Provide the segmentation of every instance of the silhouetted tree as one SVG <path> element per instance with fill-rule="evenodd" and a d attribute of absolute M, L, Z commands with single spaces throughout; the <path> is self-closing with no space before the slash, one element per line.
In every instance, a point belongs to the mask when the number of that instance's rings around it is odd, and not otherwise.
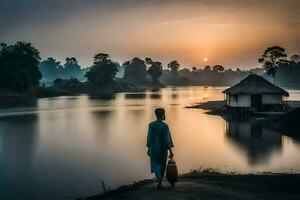
<path fill-rule="evenodd" d="M 62 71 L 63 71 L 63 67 L 61 66 L 60 62 L 55 59 L 51 57 L 48 58 L 48 59 L 41 62 L 40 61 L 39 68 L 43 76 L 42 82 L 43 81 L 48 81 L 53 80 L 59 77 L 59 76 L 61 77 L 63 76 Z"/>
<path fill-rule="evenodd" d="M 174 75 L 177 76 L 177 73 L 180 67 L 180 63 L 179 65 L 178 61 L 174 60 L 172 61 L 168 64 L 168 68 L 172 71 L 170 72 L 173 72 Z"/>
<path fill-rule="evenodd" d="M 208 65 L 204 67 L 204 71 L 211 71 L 211 67 Z"/>
<path fill-rule="evenodd" d="M 162 63 L 160 62 L 156 62 L 158 61 L 154 62 L 151 58 L 146 58 L 145 60 L 148 65 L 150 65 L 149 70 L 148 68 L 148 73 L 151 77 L 152 78 L 152 82 L 156 85 L 160 85 L 161 84 L 159 80 L 159 78 L 162 74 Z"/>
<path fill-rule="evenodd" d="M 145 60 L 146 64 L 150 65 L 154 63 L 152 59 L 148 57 L 146 57 Z"/>
<path fill-rule="evenodd" d="M 186 68 L 182 68 L 184 69 L 180 70 L 181 74 L 184 74 L 182 75 L 187 76 L 189 73 L 190 75 L 191 70 L 190 72 L 190 69 Z"/>
<path fill-rule="evenodd" d="M 81 67 L 78 63 L 77 59 L 74 57 L 67 57 L 65 60 L 64 69 L 65 73 L 65 77 L 71 78 L 75 78 L 81 75 L 82 71 L 81 72 Z"/>
<path fill-rule="evenodd" d="M 0 48 L 0 87 L 6 89 L 17 91 L 26 91 L 30 90 L 39 85 L 39 81 L 42 77 L 42 75 L 38 68 L 39 60 L 40 60 L 39 51 L 30 44 L 32 43 L 18 42 L 13 45 L 1 44 Z"/>
<path fill-rule="evenodd" d="M 291 61 L 295 63 L 299 63 L 300 61 L 300 55 L 295 55 L 297 54 L 294 55 L 290 57 Z"/>
<path fill-rule="evenodd" d="M 48 83 L 52 82 L 56 79 L 59 78 L 64 79 L 75 78 L 79 80 L 84 80 L 84 74 L 86 73 L 87 69 L 81 68 L 81 67 L 78 63 L 77 59 L 74 57 L 69 57 L 65 59 L 65 64 L 62 66 L 59 61 L 51 57 L 41 62 L 40 61 L 39 68 L 42 73 L 43 77 L 42 82 L 48 82 Z"/>
<path fill-rule="evenodd" d="M 132 62 L 129 61 L 125 61 L 122 65 L 123 68 L 124 66 L 124 68 Z"/>
<path fill-rule="evenodd" d="M 225 69 L 222 65 L 216 65 L 213 67 L 213 71 L 220 73 L 223 73 Z"/>
<path fill-rule="evenodd" d="M 198 70 L 195 66 L 194 68 L 193 66 L 192 71 L 194 73 L 198 72 Z"/>
<path fill-rule="evenodd" d="M 279 65 L 284 63 L 287 62 L 286 58 L 287 56 L 284 48 L 277 46 L 272 46 L 274 47 L 270 47 L 265 50 L 261 58 L 258 59 L 259 63 L 262 63 L 265 70 L 268 75 L 272 75 L 274 83 L 275 85 L 275 76 L 278 69 Z"/>
<path fill-rule="evenodd" d="M 118 65 L 110 59 L 108 54 L 101 53 L 94 55 L 94 63 L 92 67 L 91 66 L 90 71 L 87 72 L 85 76 L 87 77 L 89 83 L 96 86 L 104 86 L 112 82 L 112 81 L 116 74 L 118 70 Z"/>
<path fill-rule="evenodd" d="M 145 84 L 147 80 L 146 78 L 147 76 L 147 71 L 145 61 L 137 57 L 136 57 L 129 61 L 126 62 L 122 65 L 125 67 L 124 78 L 127 80 L 137 83 L 141 84 Z"/>

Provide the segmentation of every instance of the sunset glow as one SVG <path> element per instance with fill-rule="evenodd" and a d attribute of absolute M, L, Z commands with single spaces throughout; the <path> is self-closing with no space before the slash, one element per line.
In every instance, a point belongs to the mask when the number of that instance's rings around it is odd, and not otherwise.
<path fill-rule="evenodd" d="M 165 64 L 171 60 L 176 59 L 186 67 L 196 66 L 203 67 L 203 58 L 199 60 L 199 56 L 204 52 L 208 55 L 212 64 L 223 64 L 225 68 L 238 66 L 242 68 L 248 68 L 258 66 L 257 58 L 265 48 L 271 45 L 279 45 L 285 47 L 289 54 L 300 52 L 300 27 L 299 22 L 300 14 L 297 10 L 300 6 L 300 1 L 294 0 L 239 1 L 235 0 L 222 1 L 218 0 L 210 1 L 206 0 L 196 1 L 192 0 L 184 1 L 180 0 L 152 1 L 132 1 L 128 0 L 120 1 L 84 1 L 80 0 L 76 1 L 49 0 L 43 1 L 30 0 L 25 2 L 20 1 L 18 7 L 21 11 L 12 13 L 9 8 L 14 6 L 14 1 L 0 2 L 0 8 L 4 11 L 0 13 L 0 26 L 5 27 L 0 34 L 1 42 L 29 41 L 40 50 L 42 57 L 52 56 L 62 60 L 68 56 L 76 56 L 82 65 L 87 66 L 91 64 L 95 52 L 103 52 L 111 54 L 119 62 L 123 62 L 137 56 L 142 57 L 151 57 L 161 61 Z M 34 2 L 33 8 L 29 7 L 30 1 Z M 22 22 L 20 19 L 18 12 L 22 14 Z"/>
<path fill-rule="evenodd" d="M 300 199 L 300 142 L 299 138 L 300 96 L 300 0 L 42 0 L 0 0 L 0 200 L 79 199 L 143 200 L 156 199 L 205 199 L 209 200 L 246 199 Z"/>

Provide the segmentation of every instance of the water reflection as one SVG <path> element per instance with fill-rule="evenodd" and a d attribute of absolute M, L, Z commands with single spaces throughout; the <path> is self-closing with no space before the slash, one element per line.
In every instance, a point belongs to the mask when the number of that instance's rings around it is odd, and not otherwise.
<path fill-rule="evenodd" d="M 89 96 L 90 99 L 95 99 L 104 100 L 108 100 L 115 99 L 115 97 L 116 97 L 114 93 L 102 93 L 96 94 L 90 93 Z"/>
<path fill-rule="evenodd" d="M 152 93 L 151 95 L 150 93 L 150 98 L 153 99 L 161 99 L 161 94 L 159 93 Z"/>
<path fill-rule="evenodd" d="M 176 94 L 172 94 L 172 99 L 177 99 L 178 97 L 178 95 Z"/>
<path fill-rule="evenodd" d="M 158 107 L 165 107 L 167 119 L 175 145 L 175 156 L 181 174 L 200 167 L 211 167 L 226 171 L 235 171 L 245 173 L 261 171 L 268 171 L 281 172 L 291 168 L 299 172 L 300 168 L 300 145 L 290 138 L 260 129 L 261 126 L 245 122 L 225 122 L 221 117 L 204 114 L 205 110 L 197 109 L 184 109 L 186 105 L 207 100 L 219 100 L 223 98 L 221 91 L 225 88 L 183 87 L 181 88 L 164 88 L 156 92 L 150 91 L 139 93 L 118 93 L 114 99 L 106 100 L 92 99 L 87 95 L 72 97 L 44 98 L 38 100 L 37 107 L 0 110 L 0 199 L 76 199 L 83 196 L 88 196 L 101 192 L 98 182 L 98 178 L 103 178 L 112 189 L 142 179 L 150 178 L 148 158 L 146 154 L 145 142 L 148 123 L 155 119 L 153 110 Z M 225 124 L 227 133 L 224 138 Z"/>
<path fill-rule="evenodd" d="M 34 151 L 36 145 L 37 128 L 37 124 L 38 116 L 34 114 L 30 115 L 20 116 L 11 116 L 1 117 L 0 120 L 2 125 L 0 127 L 1 136 L 0 142 L 1 140 L 1 152 L 5 157 L 9 155 L 8 161 L 12 163 L 6 163 L 6 164 L 18 166 L 31 164 L 27 161 L 32 159 L 32 155 Z M 26 132 L 23 131 L 26 130 Z"/>
<path fill-rule="evenodd" d="M 18 116 L 13 117 L 9 116 L 0 118 L 1 124 L 0 129 L 0 190 L 1 198 L 8 199 L 14 198 L 16 194 L 14 191 L 21 193 L 26 197 L 27 194 L 30 193 L 30 184 L 28 184 L 32 179 L 31 174 L 27 172 L 29 172 L 35 168 L 34 163 L 34 155 L 36 148 L 38 128 L 37 127 L 38 116 L 33 114 L 34 115 Z"/>
<path fill-rule="evenodd" d="M 98 111 L 92 111 L 92 117 L 89 119 L 93 121 L 92 122 L 91 124 L 95 126 L 91 127 L 99 133 L 95 135 L 101 140 L 97 140 L 97 141 L 101 141 L 101 143 L 106 143 L 109 137 L 110 127 L 110 120 L 114 118 L 113 116 L 114 112 L 115 111 L 107 110 L 100 110 Z M 86 127 L 89 128 L 91 128 L 90 127 Z"/>
<path fill-rule="evenodd" d="M 231 140 L 239 147 L 245 150 L 247 154 L 249 164 L 254 165 L 264 163 L 268 163 L 270 157 L 273 152 L 280 151 L 282 150 L 282 136 L 278 133 L 268 129 L 263 128 L 263 125 L 261 121 L 253 118 L 247 119 L 234 119 L 226 119 L 226 136 Z"/>
<path fill-rule="evenodd" d="M 125 99 L 145 99 L 146 97 L 146 93 L 129 93 L 125 94 Z"/>

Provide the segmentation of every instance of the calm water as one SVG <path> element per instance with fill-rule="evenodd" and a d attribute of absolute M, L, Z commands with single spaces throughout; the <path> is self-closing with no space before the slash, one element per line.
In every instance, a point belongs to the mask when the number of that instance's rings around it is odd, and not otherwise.
<path fill-rule="evenodd" d="M 217 168 L 221 171 L 254 172 L 268 171 L 277 172 L 300 172 L 300 145 L 299 140 L 284 136 L 279 133 L 264 130 L 257 124 L 250 122 L 227 122 L 220 117 L 203 114 L 205 110 L 185 109 L 184 106 L 197 102 L 223 99 L 222 88 L 187 87 L 183 88 L 166 88 L 156 92 L 136 93 L 125 93 L 117 94 L 114 100 L 100 100 L 90 99 L 86 96 L 49 98 L 39 99 L 36 107 L 0 110 L 0 199 L 72 199 L 88 195 L 96 194 L 102 191 L 99 177 L 112 188 L 138 180 L 152 177 L 149 173 L 149 168 L 145 145 L 147 125 L 154 117 L 153 112 L 154 108 L 161 106 L 166 109 L 167 121 L 170 127 L 175 145 L 175 157 L 181 173 L 202 167 L 210 167 Z M 300 91 L 292 90 L 290 100 L 300 100 Z"/>

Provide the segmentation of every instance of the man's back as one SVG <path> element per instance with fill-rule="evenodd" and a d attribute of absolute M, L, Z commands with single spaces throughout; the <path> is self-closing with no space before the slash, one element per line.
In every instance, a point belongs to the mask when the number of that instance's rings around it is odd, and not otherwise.
<path fill-rule="evenodd" d="M 160 154 L 166 151 L 172 147 L 173 147 L 173 143 L 170 134 L 169 129 L 167 124 L 160 120 L 158 120 L 151 122 L 149 125 L 147 142 L 147 146 L 148 146 L 152 155 L 155 154 Z"/>
<path fill-rule="evenodd" d="M 155 173 L 158 183 L 158 190 L 161 186 L 162 178 L 163 178 L 165 170 L 168 153 L 168 149 L 170 152 L 170 157 L 173 157 L 173 153 L 171 149 L 174 146 L 172 140 L 169 129 L 167 124 L 162 121 L 165 120 L 165 113 L 164 109 L 160 108 L 159 108 L 155 110 L 155 114 L 157 118 L 157 120 L 150 123 L 148 129 L 147 140 L 148 154 L 150 158 L 151 173 Z"/>

